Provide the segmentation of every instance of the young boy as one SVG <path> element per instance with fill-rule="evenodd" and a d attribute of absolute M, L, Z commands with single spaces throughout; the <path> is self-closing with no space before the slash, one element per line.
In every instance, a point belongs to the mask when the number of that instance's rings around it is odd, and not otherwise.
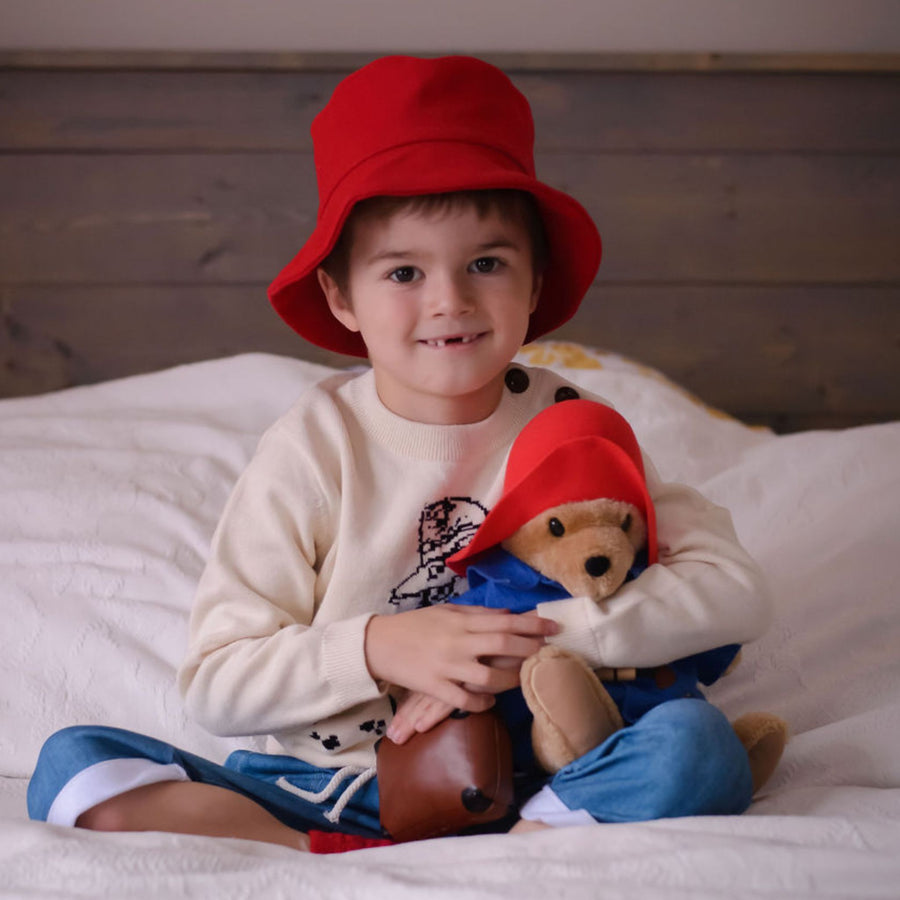
<path fill-rule="evenodd" d="M 768 597 L 758 570 L 737 543 L 728 515 L 683 486 L 662 484 L 649 462 L 646 477 L 657 515 L 660 558 L 602 613 L 586 598 L 556 601 L 536 616 L 442 604 L 466 588 L 444 561 L 465 545 L 501 492 L 506 453 L 517 432 L 540 410 L 578 392 L 548 371 L 509 366 L 520 345 L 557 327 L 574 313 L 600 265 L 600 240 L 591 218 L 574 199 L 535 180 L 532 155 L 533 129 L 528 103 L 499 70 L 475 59 L 390 57 L 372 63 L 343 81 L 313 125 L 320 205 L 316 231 L 269 289 L 275 309 L 300 335 L 328 349 L 369 358 L 371 371 L 334 376 L 311 390 L 268 431 L 225 508 L 198 591 L 180 683 L 188 710 L 208 729 L 222 735 L 269 735 L 268 753 L 236 752 L 223 767 L 146 737 L 108 728 L 78 727 L 55 734 L 43 749 L 28 795 L 31 817 L 96 829 L 173 831 L 236 836 L 308 848 L 307 832 L 334 829 L 374 838 L 380 834 L 373 745 L 386 732 L 401 742 L 458 708 L 479 711 L 493 704 L 493 695 L 516 684 L 520 663 L 548 640 L 578 652 L 593 666 L 651 666 L 724 644 L 750 642 L 768 625 Z M 686 700 L 665 705 L 558 773 L 524 808 L 523 817 L 541 823 L 625 820 L 744 811 L 752 793 L 746 754 L 722 715 L 710 704 Z"/>

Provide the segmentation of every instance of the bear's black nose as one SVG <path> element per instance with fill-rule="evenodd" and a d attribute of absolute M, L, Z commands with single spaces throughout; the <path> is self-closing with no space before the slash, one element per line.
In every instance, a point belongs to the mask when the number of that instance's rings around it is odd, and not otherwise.
<path fill-rule="evenodd" d="M 586 560 L 584 567 L 588 574 L 592 577 L 600 577 L 606 573 L 609 569 L 611 564 L 609 558 L 605 556 L 594 556 Z"/>

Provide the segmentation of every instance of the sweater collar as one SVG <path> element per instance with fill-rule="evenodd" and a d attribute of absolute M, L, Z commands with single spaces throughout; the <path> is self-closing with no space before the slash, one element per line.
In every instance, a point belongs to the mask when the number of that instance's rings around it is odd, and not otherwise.
<path fill-rule="evenodd" d="M 345 383 L 341 392 L 357 419 L 372 438 L 400 455 L 414 458 L 451 461 L 460 459 L 475 451 L 481 454 L 507 446 L 532 416 L 533 409 L 525 394 L 504 390 L 500 404 L 490 416 L 480 422 L 462 425 L 433 425 L 407 420 L 395 414 L 385 407 L 378 396 L 372 369 Z"/>

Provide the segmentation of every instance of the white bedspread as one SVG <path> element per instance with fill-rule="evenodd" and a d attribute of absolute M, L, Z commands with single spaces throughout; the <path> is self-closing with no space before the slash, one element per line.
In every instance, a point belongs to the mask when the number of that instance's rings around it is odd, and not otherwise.
<path fill-rule="evenodd" d="M 707 409 L 656 374 L 627 361 L 569 345 L 540 344 L 525 351 L 523 361 L 546 363 L 613 402 L 629 419 L 664 477 L 687 481 L 732 510 L 740 537 L 769 571 L 778 602 L 777 624 L 765 638 L 745 649 L 741 666 L 709 694 L 730 716 L 765 708 L 787 718 L 794 733 L 782 764 L 751 810 L 742 817 L 673 820 L 635 825 L 602 825 L 526 835 L 451 839 L 318 858 L 248 842 L 153 834 L 111 835 L 55 828 L 25 820 L 25 785 L 42 741 L 59 726 L 93 722 L 135 728 L 220 760 L 240 742 L 211 737 L 185 718 L 172 678 L 184 647 L 187 611 L 217 515 L 262 430 L 309 384 L 331 371 L 298 361 L 259 355 L 242 356 L 45 396 L 0 402 L 0 897 L 429 898 L 900 897 L 900 424 L 780 437 L 747 427 Z"/>

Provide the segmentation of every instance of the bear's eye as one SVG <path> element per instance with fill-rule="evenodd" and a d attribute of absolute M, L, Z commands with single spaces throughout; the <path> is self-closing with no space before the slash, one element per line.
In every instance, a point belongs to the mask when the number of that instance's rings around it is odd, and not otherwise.
<path fill-rule="evenodd" d="M 552 517 L 548 523 L 548 527 L 551 534 L 556 537 L 560 537 L 564 535 L 565 531 L 565 528 L 562 522 L 558 518 Z"/>
<path fill-rule="evenodd" d="M 621 525 L 621 529 L 626 533 L 630 530 L 632 523 L 632 517 L 630 513 L 625 516 L 625 518 Z"/>

